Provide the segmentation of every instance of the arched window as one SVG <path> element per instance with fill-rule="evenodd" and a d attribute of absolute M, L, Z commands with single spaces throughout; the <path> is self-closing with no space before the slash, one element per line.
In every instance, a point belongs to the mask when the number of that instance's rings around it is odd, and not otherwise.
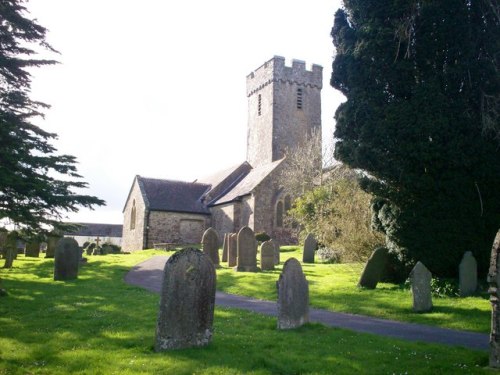
<path fill-rule="evenodd" d="M 279 227 L 283 227 L 283 202 L 279 201 L 277 204 L 276 211 L 276 226 Z"/>
<path fill-rule="evenodd" d="M 130 220 L 130 230 L 134 230 L 136 225 L 136 204 L 134 199 L 131 211 Z"/>

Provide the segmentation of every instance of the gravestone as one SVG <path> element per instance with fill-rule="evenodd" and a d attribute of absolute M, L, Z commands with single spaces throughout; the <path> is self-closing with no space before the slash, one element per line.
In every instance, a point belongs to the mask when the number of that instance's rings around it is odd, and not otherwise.
<path fill-rule="evenodd" d="M 48 235 L 47 239 L 46 258 L 54 258 L 55 254 L 55 252 L 58 242 L 61 238 L 61 236 L 53 235 Z"/>
<path fill-rule="evenodd" d="M 492 306 L 491 324 L 490 343 L 489 367 L 500 368 L 500 258 L 500 229 L 497 233 L 493 243 L 490 260 L 490 265 L 487 279 L 489 286 L 490 301 Z"/>
<path fill-rule="evenodd" d="M 238 232 L 237 239 L 237 264 L 235 270 L 239 272 L 243 271 L 246 272 L 256 272 L 259 270 L 257 266 L 257 241 L 255 237 L 254 233 L 252 229 L 248 227 L 244 227 Z"/>
<path fill-rule="evenodd" d="M 78 269 L 80 257 L 80 250 L 77 241 L 72 238 L 63 238 L 58 241 L 54 257 L 54 280 L 70 280 L 77 279 L 78 275 Z"/>
<path fill-rule="evenodd" d="M 230 233 L 228 237 L 228 267 L 235 267 L 237 263 L 237 234 L 233 233 Z"/>
<path fill-rule="evenodd" d="M 467 251 L 464 255 L 461 262 L 459 266 L 459 292 L 461 297 L 469 296 L 474 294 L 476 292 L 478 280 L 477 279 L 477 262 L 471 251 Z"/>
<path fill-rule="evenodd" d="M 160 351 L 203 346 L 208 344 L 212 339 L 215 298 L 216 276 L 214 264 L 207 255 L 196 249 L 187 248 L 177 252 L 169 258 L 165 265 L 160 300 L 160 304 L 155 339 L 155 350 Z"/>
<path fill-rule="evenodd" d="M 413 298 L 413 310 L 416 312 L 426 312 L 432 310 L 432 304 L 431 285 L 432 275 L 430 271 L 426 268 L 424 264 L 419 261 L 414 267 L 410 273 L 410 277 L 411 287 Z"/>
<path fill-rule="evenodd" d="M 222 262 L 227 262 L 228 260 L 228 249 L 229 233 L 225 233 L 224 235 L 223 244 L 222 258 Z"/>
<path fill-rule="evenodd" d="M 303 253 L 303 263 L 314 263 L 315 251 L 317 247 L 317 242 L 312 233 L 309 233 L 306 238 L 304 242 Z"/>
<path fill-rule="evenodd" d="M 269 241 L 273 244 L 274 254 L 274 265 L 279 265 L 280 263 L 280 246 L 278 242 L 278 241 L 272 239 Z"/>
<path fill-rule="evenodd" d="M 386 267 L 388 255 L 388 250 L 383 247 L 379 247 L 373 251 L 364 268 L 358 283 L 358 287 L 362 287 L 370 289 L 375 289 L 382 276 L 383 272 Z"/>
<path fill-rule="evenodd" d="M 274 270 L 274 246 L 272 242 L 273 241 L 267 241 L 262 243 L 260 250 L 261 256 L 261 260 L 260 264 L 262 270 Z"/>
<path fill-rule="evenodd" d="M 4 244 L 4 252 L 5 262 L 3 268 L 12 268 L 14 260 L 16 259 L 17 255 L 17 234 L 14 230 L 14 232 L 9 232 L 6 236 L 6 238 Z"/>
<path fill-rule="evenodd" d="M 278 318 L 277 325 L 278 329 L 289 329 L 298 328 L 309 321 L 309 292 L 308 283 L 303 273 L 301 264 L 296 258 L 290 258 L 284 264 L 283 269 L 278 281 L 276 283 L 278 291 Z"/>
<path fill-rule="evenodd" d="M 40 249 L 40 242 L 36 241 L 31 241 L 26 244 L 25 256 L 28 257 L 39 257 Z"/>
<path fill-rule="evenodd" d="M 202 247 L 203 251 L 210 259 L 216 268 L 220 267 L 219 254 L 219 240 L 217 232 L 212 228 L 208 228 L 204 233 L 202 237 Z"/>

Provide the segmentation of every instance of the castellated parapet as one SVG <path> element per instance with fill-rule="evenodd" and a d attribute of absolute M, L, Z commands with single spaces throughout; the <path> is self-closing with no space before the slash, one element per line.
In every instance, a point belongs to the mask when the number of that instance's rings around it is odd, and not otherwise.
<path fill-rule="evenodd" d="M 322 67 L 314 64 L 311 70 L 306 70 L 306 62 L 299 60 L 293 60 L 291 67 L 285 65 L 284 57 L 275 56 L 247 76 L 248 119 L 247 160 L 254 168 L 283 158 L 287 152 L 301 146 L 308 138 L 313 131 L 321 136 L 321 109 Z"/>

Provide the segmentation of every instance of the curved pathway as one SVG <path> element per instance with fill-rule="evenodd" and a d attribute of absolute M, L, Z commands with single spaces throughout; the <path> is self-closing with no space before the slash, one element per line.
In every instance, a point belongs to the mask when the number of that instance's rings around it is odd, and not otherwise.
<path fill-rule="evenodd" d="M 310 308 L 310 320 L 330 326 L 361 332 L 387 336 L 399 339 L 460 346 L 475 350 L 487 350 L 489 346 L 489 335 L 480 333 L 454 330 L 418 324 L 379 319 L 371 317 Z M 125 277 L 125 282 L 134 285 L 139 286 L 156 293 L 160 293 L 164 265 L 168 256 L 155 256 L 133 267 Z M 223 306 L 248 310 L 266 315 L 277 316 L 277 303 L 228 294 L 221 292 L 216 292 L 216 304 Z"/>

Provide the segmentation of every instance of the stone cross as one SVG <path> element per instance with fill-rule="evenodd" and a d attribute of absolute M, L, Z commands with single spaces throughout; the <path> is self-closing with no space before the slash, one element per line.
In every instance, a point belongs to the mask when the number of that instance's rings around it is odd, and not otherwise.
<path fill-rule="evenodd" d="M 410 273 L 410 277 L 411 287 L 413 298 L 413 310 L 416 312 L 426 312 L 431 310 L 433 306 L 432 303 L 431 284 L 432 276 L 431 272 L 426 268 L 424 264 L 419 261 L 414 267 Z"/>
<path fill-rule="evenodd" d="M 278 281 L 276 283 L 278 291 L 278 318 L 277 325 L 278 329 L 290 329 L 297 328 L 309 321 L 309 292 L 308 283 L 303 273 L 301 264 L 296 258 L 290 258 L 284 264 L 283 269 Z"/>
<path fill-rule="evenodd" d="M 237 239 L 237 264 L 235 270 L 237 271 L 254 272 L 258 271 L 257 264 L 257 241 L 255 237 L 254 233 L 252 229 L 248 227 L 244 227 L 238 232 Z"/>
<path fill-rule="evenodd" d="M 317 247 L 317 242 L 312 233 L 309 233 L 306 238 L 304 242 L 303 253 L 303 263 L 314 263 L 315 251 Z"/>
<path fill-rule="evenodd" d="M 235 267 L 237 263 L 237 234 L 233 233 L 230 233 L 228 237 L 228 267 Z"/>
<path fill-rule="evenodd" d="M 490 260 L 490 265 L 487 279 L 489 286 L 490 301 L 492 306 L 491 324 L 490 343 L 490 347 L 489 366 L 495 368 L 500 368 L 500 256 L 500 229 L 497 233 L 493 243 Z"/>
<path fill-rule="evenodd" d="M 383 247 L 379 247 L 373 251 L 364 268 L 358 283 L 358 287 L 362 287 L 370 289 L 375 289 L 381 277 L 386 266 L 388 254 L 388 250 Z"/>
<path fill-rule="evenodd" d="M 202 346 L 207 345 L 211 340 L 213 332 L 213 327 L 216 281 L 215 267 L 209 257 L 204 253 L 196 249 L 187 248 L 177 252 L 169 258 L 165 265 L 160 298 L 160 304 L 154 346 L 156 351 L 161 351 Z"/>
<path fill-rule="evenodd" d="M 97 236 L 96 240 L 95 238 L 96 246 L 97 247 L 101 246 L 100 245 L 101 240 L 99 236 Z"/>
<path fill-rule="evenodd" d="M 262 270 L 274 270 L 274 246 L 272 242 L 273 241 L 267 241 L 262 243 L 260 250 L 261 254 L 261 261 L 260 265 Z"/>
<path fill-rule="evenodd" d="M 478 280 L 477 279 L 477 262 L 471 251 L 466 251 L 459 266 L 459 292 L 461 297 L 469 296 L 474 294 L 476 292 Z"/>
<path fill-rule="evenodd" d="M 220 267 L 219 254 L 219 240 L 217 232 L 213 228 L 209 227 L 204 233 L 202 237 L 202 245 L 203 253 L 209 256 L 211 260 L 216 268 Z"/>
<path fill-rule="evenodd" d="M 70 280 L 77 279 L 78 275 L 78 270 L 80 258 L 80 250 L 77 241 L 72 238 L 61 238 L 58 242 L 55 250 L 54 261 L 54 280 Z"/>

